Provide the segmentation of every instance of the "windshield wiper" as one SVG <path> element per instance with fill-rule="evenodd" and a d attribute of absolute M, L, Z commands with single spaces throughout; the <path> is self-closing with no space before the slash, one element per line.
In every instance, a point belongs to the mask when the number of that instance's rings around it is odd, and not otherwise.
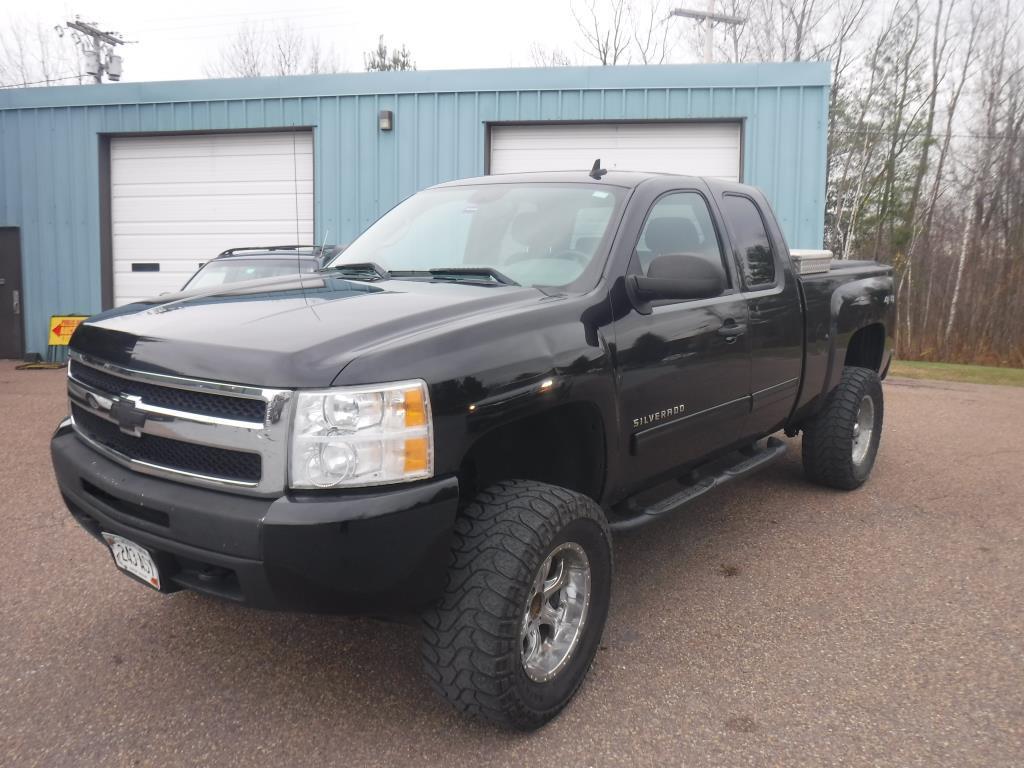
<path fill-rule="evenodd" d="M 494 282 L 502 285 L 515 286 L 521 285 L 498 270 L 491 267 L 483 267 L 468 266 L 464 267 L 447 267 L 431 268 L 428 272 L 436 279 L 458 281 L 465 277 L 488 277 Z M 470 280 L 464 282 L 479 282 Z"/>
<path fill-rule="evenodd" d="M 339 271 L 354 279 L 367 279 L 372 280 L 409 277 L 421 277 L 435 280 L 476 284 L 516 286 L 520 284 L 496 269 L 489 267 L 440 267 L 427 270 L 387 270 L 373 262 L 337 264 L 323 270 Z"/>
<path fill-rule="evenodd" d="M 340 264 L 328 267 L 321 271 L 331 270 L 341 272 L 346 276 L 355 279 L 381 280 L 386 279 L 392 276 L 388 271 L 379 265 L 373 262 L 363 262 L 361 263 L 350 263 Z"/>

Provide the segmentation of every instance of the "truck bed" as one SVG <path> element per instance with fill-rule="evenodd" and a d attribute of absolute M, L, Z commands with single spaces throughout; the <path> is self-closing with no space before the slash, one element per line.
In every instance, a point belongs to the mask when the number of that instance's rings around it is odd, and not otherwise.
<path fill-rule="evenodd" d="M 797 277 L 805 316 L 804 330 L 805 338 L 802 382 L 791 421 L 797 425 L 803 415 L 813 410 L 816 402 L 838 383 L 851 335 L 858 329 L 870 325 L 884 337 L 892 309 L 893 284 L 892 268 L 874 261 L 833 259 L 827 272 Z M 880 361 L 879 370 L 886 370 L 891 348 L 890 339 L 885 339 L 886 360 Z"/>

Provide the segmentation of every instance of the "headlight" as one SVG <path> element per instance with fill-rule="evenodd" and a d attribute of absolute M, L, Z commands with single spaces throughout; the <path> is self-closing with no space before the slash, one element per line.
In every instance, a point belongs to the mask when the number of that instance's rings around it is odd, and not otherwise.
<path fill-rule="evenodd" d="M 322 488 L 364 486 L 409 481 L 433 476 L 433 448 L 430 406 L 426 384 L 419 380 L 368 387 L 345 387 L 297 393 L 290 457 L 290 484 L 292 488 Z"/>

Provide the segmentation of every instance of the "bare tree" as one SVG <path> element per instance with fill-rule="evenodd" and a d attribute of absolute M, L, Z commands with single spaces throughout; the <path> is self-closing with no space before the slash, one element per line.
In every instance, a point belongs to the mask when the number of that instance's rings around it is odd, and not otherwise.
<path fill-rule="evenodd" d="M 575 62 L 570 55 L 560 48 L 556 47 L 547 48 L 539 43 L 535 42 L 530 46 L 530 59 L 533 66 L 542 67 L 575 66 Z"/>
<path fill-rule="evenodd" d="M 326 51 L 322 47 L 319 40 L 310 40 L 306 48 L 305 68 L 308 74 L 328 74 L 340 71 L 336 52 L 330 46 Z"/>
<path fill-rule="evenodd" d="M 837 92 L 832 95 L 832 112 L 830 116 L 828 191 L 826 240 L 845 260 L 854 252 L 863 212 L 868 206 L 882 175 L 872 170 L 881 164 L 879 151 L 883 144 L 884 128 L 887 112 L 879 104 L 879 95 L 887 75 L 887 63 L 890 50 L 895 46 L 897 14 L 888 14 L 869 45 L 862 55 L 862 65 L 857 75 L 838 84 Z"/>
<path fill-rule="evenodd" d="M 905 328 L 904 347 L 913 347 L 915 328 L 914 297 L 914 266 L 920 255 L 921 243 L 930 243 L 934 212 L 939 198 L 946 161 L 949 153 L 957 107 L 975 57 L 980 18 L 977 4 L 972 4 L 969 22 L 964 28 L 954 23 L 957 0 L 938 0 L 933 7 L 932 32 L 929 61 L 929 84 L 927 92 L 927 109 L 916 170 L 914 174 L 907 217 L 913 231 L 907 254 L 907 265 L 904 277 L 906 284 L 905 300 L 896 309 L 903 309 Z M 937 138 L 934 133 L 940 94 L 945 90 L 949 93 L 945 108 L 944 134 Z M 922 321 L 926 329 L 931 305 L 934 269 L 926 269 L 927 287 Z M 928 172 L 933 174 L 930 193 L 921 201 Z M 960 53 L 962 44 L 964 48 L 959 68 L 953 69 L 954 58 Z M 938 146 L 937 160 L 931 150 L 936 142 Z M 946 82 L 950 76 L 956 78 L 950 83 Z"/>
<path fill-rule="evenodd" d="M 340 71 L 334 47 L 324 50 L 317 39 L 289 23 L 267 26 L 244 22 L 235 33 L 218 51 L 215 59 L 203 66 L 207 77 L 252 77 L 323 73 Z"/>
<path fill-rule="evenodd" d="M 749 31 L 758 60 L 767 61 L 799 61 L 805 59 L 814 46 L 815 37 L 832 6 L 822 0 L 754 0 L 748 5 Z"/>
<path fill-rule="evenodd" d="M 715 7 L 721 14 L 746 19 L 744 24 L 726 24 L 720 34 L 716 31 L 714 51 L 715 58 L 728 62 L 744 62 L 754 60 L 752 36 L 750 30 L 756 22 L 752 21 L 752 0 L 720 0 Z M 702 49 L 706 32 L 704 24 L 692 24 L 686 27 L 689 46 L 694 51 Z"/>
<path fill-rule="evenodd" d="M 1014 129 L 1019 123 L 1018 116 L 1006 107 L 1015 108 L 1018 102 L 1013 97 L 1014 87 L 1020 84 L 1018 56 L 1012 49 L 1017 41 L 1015 25 L 1006 21 L 1013 18 L 1008 0 L 1005 15 L 1001 15 L 1000 24 L 991 26 L 985 52 L 982 93 L 983 112 L 978 131 L 983 138 L 967 184 L 969 208 L 961 242 L 943 342 L 948 352 L 957 316 L 967 260 L 983 228 L 987 226 L 999 203 L 998 197 L 994 194 L 992 174 L 993 168 L 998 162 L 997 154 L 1007 137 L 1002 132 L 1005 128 Z"/>
<path fill-rule="evenodd" d="M 630 5 L 628 0 L 584 0 L 578 9 L 575 4 L 572 10 L 581 36 L 580 49 L 588 56 L 595 58 L 603 66 L 611 66 L 629 62 L 629 52 L 631 37 L 629 26 L 630 18 Z"/>
<path fill-rule="evenodd" d="M 72 40 L 59 34 L 53 27 L 38 23 L 34 24 L 17 20 L 10 20 L 0 30 L 0 87 L 25 87 L 81 83 L 83 76 L 80 57 Z"/>
<path fill-rule="evenodd" d="M 631 30 L 632 43 L 640 63 L 647 65 L 664 64 L 668 59 L 673 48 L 677 45 L 680 33 L 678 28 L 670 23 L 670 3 L 665 0 L 653 0 L 643 7 L 631 2 L 627 7 L 627 13 Z"/>

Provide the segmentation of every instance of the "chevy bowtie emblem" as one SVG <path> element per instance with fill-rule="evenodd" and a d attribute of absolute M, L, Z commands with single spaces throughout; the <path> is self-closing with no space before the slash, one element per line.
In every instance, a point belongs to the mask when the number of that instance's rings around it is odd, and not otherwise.
<path fill-rule="evenodd" d="M 146 413 L 136 407 L 135 403 L 128 399 L 118 398 L 112 401 L 109 412 L 111 417 L 118 425 L 123 433 L 137 437 L 141 436 L 141 430 L 146 422 Z"/>

